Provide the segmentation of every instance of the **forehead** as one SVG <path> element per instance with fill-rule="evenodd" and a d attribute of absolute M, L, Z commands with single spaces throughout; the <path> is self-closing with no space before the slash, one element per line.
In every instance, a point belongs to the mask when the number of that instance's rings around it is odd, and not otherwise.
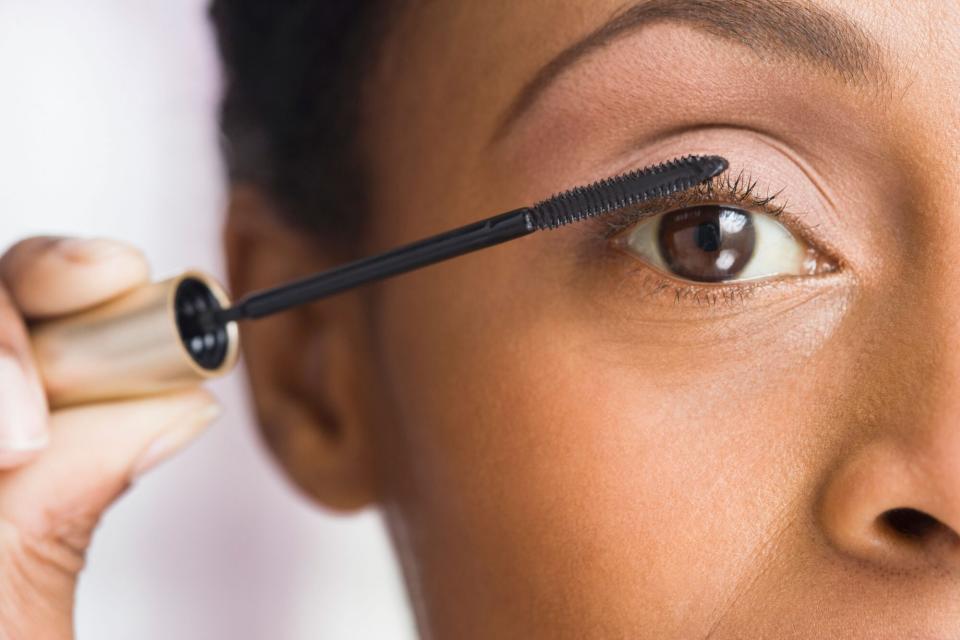
<path fill-rule="evenodd" d="M 840 16 L 879 43 L 893 76 L 908 77 L 924 69 L 932 72 L 955 71 L 960 50 L 960 3 L 955 0 L 917 0 L 895 3 L 872 0 L 662 0 L 624 2 L 620 0 L 538 0 L 471 0 L 459 1 L 412 0 L 399 14 L 388 40 L 386 55 L 394 62 L 390 70 L 396 79 L 417 79 L 426 85 L 435 84 L 449 88 L 481 85 L 484 102 L 504 101 L 556 55 L 616 16 L 643 5 L 684 6 L 688 13 L 718 13 L 708 9 L 718 7 L 739 8 L 740 14 L 750 14 L 754 6 L 813 9 Z M 737 9 L 729 14 L 736 20 Z"/>

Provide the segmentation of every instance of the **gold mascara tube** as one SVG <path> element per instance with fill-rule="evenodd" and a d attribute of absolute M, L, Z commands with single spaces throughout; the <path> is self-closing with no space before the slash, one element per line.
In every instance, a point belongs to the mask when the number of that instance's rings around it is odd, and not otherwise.
<path fill-rule="evenodd" d="M 232 369 L 239 357 L 238 330 L 235 322 L 216 322 L 209 313 L 230 306 L 227 294 L 215 279 L 199 271 L 188 271 L 176 277 L 143 286 L 81 313 L 41 323 L 30 328 L 34 355 L 47 391 L 48 401 L 53 408 L 90 402 L 141 396 L 187 387 L 223 375 Z"/>

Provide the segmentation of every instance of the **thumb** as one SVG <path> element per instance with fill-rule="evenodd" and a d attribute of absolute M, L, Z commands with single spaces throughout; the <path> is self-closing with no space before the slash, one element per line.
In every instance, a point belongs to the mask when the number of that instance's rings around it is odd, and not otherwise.
<path fill-rule="evenodd" d="M 193 390 L 142 399 L 83 406 L 55 412 L 51 417 L 51 442 L 48 449 L 30 464 L 15 470 L 0 473 L 0 519 L 18 531 L 20 538 L 37 544 L 53 565 L 68 574 L 74 574 L 82 568 L 83 555 L 95 526 L 102 513 L 124 490 L 135 477 L 173 454 L 195 438 L 219 413 L 219 407 L 208 391 Z"/>

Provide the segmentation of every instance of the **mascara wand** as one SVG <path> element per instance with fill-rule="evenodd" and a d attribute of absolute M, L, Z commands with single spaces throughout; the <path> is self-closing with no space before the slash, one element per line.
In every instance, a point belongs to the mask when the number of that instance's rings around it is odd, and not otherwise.
<path fill-rule="evenodd" d="M 722 173 L 729 165 L 724 158 L 716 156 L 689 156 L 600 181 L 588 186 L 575 188 L 534 205 L 498 215 L 373 256 L 361 259 L 284 285 L 248 295 L 229 308 L 213 311 L 210 321 L 215 324 L 262 317 L 337 293 L 371 281 L 395 275 L 530 234 L 539 230 L 552 229 L 691 188 Z"/>
<path fill-rule="evenodd" d="M 31 344 L 51 408 L 92 402 L 135 397 L 184 388 L 228 373 L 237 362 L 239 350 L 238 320 L 260 318 L 367 283 L 518 238 L 540 230 L 552 229 L 682 191 L 714 178 L 728 168 L 726 159 L 716 156 L 688 156 L 558 194 L 531 207 L 520 208 L 295 281 L 245 296 L 231 307 L 228 295 L 215 279 L 200 271 L 188 271 L 168 280 L 149 284 L 84 312 L 34 325 L 30 330 Z"/>

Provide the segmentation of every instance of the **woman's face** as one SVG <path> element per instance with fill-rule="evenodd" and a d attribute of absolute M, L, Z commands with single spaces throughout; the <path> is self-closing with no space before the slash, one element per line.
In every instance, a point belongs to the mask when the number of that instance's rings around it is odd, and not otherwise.
<path fill-rule="evenodd" d="M 368 429 L 378 493 L 401 557 L 421 628 L 427 637 L 794 638 L 956 637 L 960 632 L 960 403 L 960 179 L 960 3 L 937 0 L 898 3 L 834 0 L 651 0 L 632 7 L 619 1 L 415 2 L 393 23 L 369 86 L 366 143 L 371 150 L 374 220 L 365 252 L 377 251 L 547 197 L 575 185 L 688 153 L 720 154 L 730 160 L 730 176 L 708 205 L 620 227 L 586 223 L 532 236 L 384 282 L 369 289 L 361 398 L 371 407 L 356 429 Z M 711 218 L 733 254 L 703 239 Z M 728 268 L 737 258 L 756 261 L 751 272 Z M 724 274 L 707 283 L 707 267 Z"/>

